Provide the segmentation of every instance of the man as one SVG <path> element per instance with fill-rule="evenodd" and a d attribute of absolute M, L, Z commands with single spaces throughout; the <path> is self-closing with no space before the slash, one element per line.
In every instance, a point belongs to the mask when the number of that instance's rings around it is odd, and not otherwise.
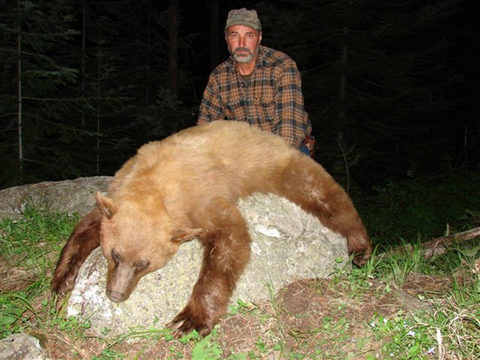
<path fill-rule="evenodd" d="M 308 116 L 304 108 L 304 100 L 301 88 L 301 77 L 295 62 L 287 55 L 279 51 L 260 45 L 262 38 L 262 29 L 260 21 L 255 10 L 242 9 L 231 10 L 228 15 L 225 30 L 225 37 L 231 57 L 218 66 L 211 74 L 202 99 L 197 124 L 226 119 L 237 121 L 245 121 L 283 137 L 292 147 L 296 148 L 309 155 L 313 155 L 315 140 L 310 136 L 311 126 Z"/>

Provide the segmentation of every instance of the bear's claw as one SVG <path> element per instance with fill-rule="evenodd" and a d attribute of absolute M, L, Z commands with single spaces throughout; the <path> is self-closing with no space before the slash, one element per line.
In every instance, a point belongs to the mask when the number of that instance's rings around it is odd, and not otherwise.
<path fill-rule="evenodd" d="M 52 290 L 56 293 L 61 296 L 63 296 L 69 292 L 74 289 L 77 274 L 73 273 L 67 273 L 63 274 L 54 274 L 54 276 L 51 283 Z"/>
<path fill-rule="evenodd" d="M 174 336 L 177 337 L 187 334 L 194 330 L 201 336 L 206 336 L 212 331 L 213 327 L 212 325 L 208 325 L 205 321 L 201 321 L 198 317 L 191 314 L 187 311 L 183 311 L 177 315 L 171 322 L 167 324 L 167 328 L 174 330 Z"/>

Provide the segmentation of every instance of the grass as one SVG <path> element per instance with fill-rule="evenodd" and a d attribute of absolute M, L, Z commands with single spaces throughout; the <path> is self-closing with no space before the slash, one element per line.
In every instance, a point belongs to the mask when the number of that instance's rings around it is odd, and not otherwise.
<path fill-rule="evenodd" d="M 478 337 L 480 329 L 480 275 L 478 269 L 478 255 L 465 257 L 463 251 L 455 250 L 447 256 L 431 261 L 426 261 L 414 255 L 418 252 L 418 245 L 409 258 L 396 254 L 382 259 L 382 265 L 378 264 L 375 274 L 378 278 L 386 280 L 390 287 L 398 287 L 405 283 L 409 278 L 417 278 L 420 273 L 430 279 L 437 276 L 453 275 L 445 279 L 451 279 L 451 284 L 448 289 L 444 290 L 440 287 L 417 295 L 418 299 L 428 304 L 430 309 L 407 313 L 400 311 L 392 317 L 388 318 L 376 313 L 369 325 L 374 331 L 378 339 L 392 339 L 382 345 L 383 353 L 395 358 L 418 359 L 432 357 L 441 358 L 474 359 L 480 352 Z"/>
<path fill-rule="evenodd" d="M 75 318 L 64 318 L 59 301 L 50 293 L 49 284 L 61 247 L 78 219 L 64 214 L 39 212 L 34 209 L 27 209 L 23 217 L 15 220 L 3 219 L 0 223 L 0 339 L 16 333 L 25 332 L 40 338 L 52 359 L 139 359 L 143 358 L 192 359 L 346 359 L 478 359 L 480 326 L 480 247 L 477 240 L 455 244 L 447 254 L 428 260 L 423 258 L 421 248 L 422 237 L 418 236 L 411 243 L 404 241 L 402 246 L 392 247 L 376 254 L 364 268 L 340 271 L 329 280 L 314 279 L 293 284 L 277 292 L 270 287 L 270 299 L 261 304 L 251 304 L 240 300 L 229 308 L 229 313 L 211 335 L 203 338 L 194 332 L 178 339 L 169 331 L 161 328 L 139 328 L 112 339 L 90 331 L 88 321 L 81 321 Z"/>
<path fill-rule="evenodd" d="M 55 311 L 49 307 L 49 303 L 45 295 L 49 286 L 51 272 L 55 265 L 56 259 L 61 248 L 61 239 L 66 239 L 77 219 L 63 214 L 43 214 L 31 209 L 27 209 L 23 218 L 16 220 L 3 220 L 0 224 L 0 247 L 1 265 L 0 312 L 1 337 L 28 329 L 35 325 L 40 324 L 45 325 L 51 321 L 44 318 Z"/>

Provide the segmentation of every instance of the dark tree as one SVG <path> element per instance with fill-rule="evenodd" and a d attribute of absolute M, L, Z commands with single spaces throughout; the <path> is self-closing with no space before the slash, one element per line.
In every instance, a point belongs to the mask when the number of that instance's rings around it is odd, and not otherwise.
<path fill-rule="evenodd" d="M 224 45 L 219 41 L 219 39 L 223 33 L 220 29 L 219 22 L 219 0 L 210 0 L 210 68 L 213 69 L 220 63 L 220 45 Z"/>
<path fill-rule="evenodd" d="M 168 64 L 169 84 L 169 88 L 172 94 L 176 96 L 178 95 L 178 50 L 180 18 L 180 5 L 179 0 L 169 0 L 169 25 L 168 29 L 169 33 L 169 59 Z"/>
<path fill-rule="evenodd" d="M 310 114 L 316 136 L 320 143 L 319 157 L 346 187 L 358 181 L 371 185 L 388 175 L 405 176 L 421 170 L 419 164 L 438 164 L 437 158 L 442 149 L 436 142 L 439 138 L 427 136 L 426 130 L 434 132 L 448 122 L 442 114 L 453 105 L 443 94 L 449 85 L 456 80 L 455 74 L 445 72 L 444 55 L 449 46 L 444 29 L 445 22 L 455 14 L 458 2 L 449 0 L 430 2 L 415 0 L 400 2 L 309 0 L 289 0 L 278 6 L 270 3 L 257 6 L 264 21 L 264 43 L 285 51 L 297 61 L 302 72 L 307 110 Z"/>
<path fill-rule="evenodd" d="M 52 172 L 53 166 L 58 166 L 57 170 L 60 177 L 72 169 L 75 165 L 71 164 L 63 149 L 69 142 L 68 128 L 70 124 L 65 119 L 73 102 L 72 99 L 64 96 L 65 92 L 76 80 L 78 71 L 67 64 L 65 51 L 67 43 L 72 40 L 75 33 L 71 28 L 72 19 L 68 1 L 1 1 L 1 7 L 3 11 L 0 15 L 1 87 L 0 109 L 3 124 L 0 135 L 0 164 L 2 168 L 0 184 L 12 184 L 30 182 Z"/>

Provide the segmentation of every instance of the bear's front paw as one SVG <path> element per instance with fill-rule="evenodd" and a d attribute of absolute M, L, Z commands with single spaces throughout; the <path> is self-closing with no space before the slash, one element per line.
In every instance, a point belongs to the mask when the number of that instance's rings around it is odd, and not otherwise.
<path fill-rule="evenodd" d="M 57 269 L 52 280 L 51 285 L 53 291 L 61 296 L 66 294 L 74 288 L 77 274 L 74 272 L 62 272 Z"/>
<path fill-rule="evenodd" d="M 357 266 L 360 267 L 362 267 L 367 264 L 369 260 L 371 257 L 371 251 L 369 248 L 367 251 L 363 252 L 356 253 L 354 254 L 352 262 Z"/>
<path fill-rule="evenodd" d="M 211 321 L 208 321 L 207 316 L 204 312 L 196 312 L 192 310 L 190 306 L 188 306 L 178 314 L 167 326 L 168 328 L 173 329 L 176 337 L 187 334 L 195 329 L 199 335 L 204 336 L 208 335 L 212 330 L 215 324 Z"/>

